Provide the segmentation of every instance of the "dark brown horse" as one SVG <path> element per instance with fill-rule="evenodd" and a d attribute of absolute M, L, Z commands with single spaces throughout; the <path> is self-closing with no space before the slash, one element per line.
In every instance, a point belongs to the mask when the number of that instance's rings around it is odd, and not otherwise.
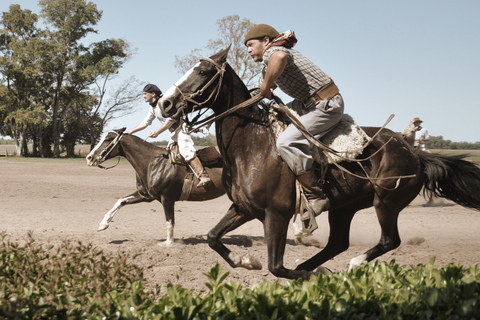
<path fill-rule="evenodd" d="M 201 201 L 213 199 L 219 197 L 225 193 L 224 189 L 221 183 L 222 167 L 221 157 L 211 159 L 213 165 L 204 165 L 211 178 L 212 182 L 207 188 L 195 188 L 197 181 L 185 182 L 185 178 L 188 173 L 186 165 L 172 164 L 168 149 L 155 146 L 133 135 L 125 134 L 123 129 L 111 131 L 102 139 L 86 158 L 88 166 L 99 166 L 106 160 L 119 156 L 125 157 L 133 167 L 136 173 L 137 190 L 133 193 L 118 200 L 112 209 L 107 212 L 99 226 L 98 231 L 107 229 L 110 222 L 119 209 L 126 205 L 157 200 L 162 204 L 167 224 L 167 236 L 164 245 L 172 245 L 174 240 L 173 236 L 175 220 L 174 209 L 174 202 L 179 201 L 183 191 L 186 201 Z"/>
<path fill-rule="evenodd" d="M 223 180 L 228 194 L 233 203 L 224 217 L 208 234 L 209 245 L 223 257 L 232 267 L 261 268 L 257 263 L 252 263 L 250 257 L 234 255 L 220 240 L 224 235 L 253 219 L 262 220 L 268 252 L 268 268 L 275 276 L 289 278 L 307 277 L 318 272 L 313 270 L 349 248 L 349 236 L 351 221 L 357 211 L 374 206 L 381 229 L 381 237 L 378 244 L 350 262 L 351 267 L 366 263 L 399 246 L 401 242 L 397 222 L 398 215 L 418 194 L 422 187 L 430 188 L 436 195 L 447 198 L 467 207 L 480 209 L 480 170 L 474 165 L 457 157 L 420 153 L 411 149 L 401 136 L 387 129 L 381 131 L 357 159 L 367 159 L 361 163 L 363 168 L 356 162 L 341 162 L 342 166 L 353 174 L 349 174 L 332 165 L 327 169 L 325 191 L 331 201 L 331 207 L 328 213 L 330 228 L 328 243 L 323 250 L 293 270 L 286 269 L 283 262 L 288 226 L 295 209 L 295 177 L 278 155 L 271 130 L 268 126 L 265 111 L 256 106 L 239 109 L 223 117 L 222 113 L 250 98 L 249 92 L 243 83 L 226 61 L 228 48 L 209 58 L 202 59 L 167 92 L 159 102 L 164 116 L 179 117 L 195 110 L 210 108 L 217 117 L 215 121 L 217 141 L 224 163 Z M 371 137 L 381 128 L 364 127 L 364 131 Z M 410 175 L 414 178 L 391 178 Z"/>

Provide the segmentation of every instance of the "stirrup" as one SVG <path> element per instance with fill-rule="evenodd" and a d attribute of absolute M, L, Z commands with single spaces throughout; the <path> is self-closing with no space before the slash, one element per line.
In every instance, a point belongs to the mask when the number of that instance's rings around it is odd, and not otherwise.
<path fill-rule="evenodd" d="M 308 200 L 303 189 L 301 187 L 300 189 L 300 193 L 301 201 L 300 199 L 301 204 L 299 210 L 300 208 L 300 218 L 302 227 L 302 231 L 305 233 L 310 233 L 310 234 L 317 229 L 318 229 L 318 226 L 316 222 L 316 217 L 315 213 Z"/>
<path fill-rule="evenodd" d="M 316 222 L 316 217 L 310 205 L 308 205 L 305 211 L 301 214 L 302 230 L 305 233 L 313 233 L 317 228 L 318 230 L 318 225 Z"/>
<path fill-rule="evenodd" d="M 206 177 L 203 173 L 199 178 L 199 182 L 196 187 L 199 188 L 206 187 L 210 185 L 211 184 L 211 180 L 207 174 Z M 204 179 L 206 180 L 203 180 Z"/>

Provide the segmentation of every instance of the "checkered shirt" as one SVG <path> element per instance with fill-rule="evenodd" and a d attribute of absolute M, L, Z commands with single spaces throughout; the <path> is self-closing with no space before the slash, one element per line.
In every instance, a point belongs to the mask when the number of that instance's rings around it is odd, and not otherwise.
<path fill-rule="evenodd" d="M 264 53 L 263 58 L 264 67 L 262 71 L 262 79 L 259 81 L 263 81 L 268 63 L 269 59 L 274 52 L 279 51 L 283 51 L 287 53 L 287 63 L 284 71 L 280 77 L 274 83 L 285 93 L 295 99 L 306 102 L 311 95 L 320 88 L 330 82 L 331 78 L 326 74 L 312 62 L 301 54 L 300 52 L 280 46 L 275 46 L 270 48 Z"/>

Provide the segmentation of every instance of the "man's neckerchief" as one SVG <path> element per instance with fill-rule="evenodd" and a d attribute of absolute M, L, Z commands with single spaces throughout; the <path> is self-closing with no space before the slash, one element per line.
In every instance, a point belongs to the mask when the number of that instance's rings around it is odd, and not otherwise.
<path fill-rule="evenodd" d="M 157 105 L 158 101 L 160 98 L 161 97 L 156 97 L 156 98 L 152 103 L 148 103 L 154 108 L 154 110 Z"/>
<path fill-rule="evenodd" d="M 265 49 L 264 52 L 270 48 L 274 46 L 282 46 L 286 48 L 292 48 L 296 45 L 297 41 L 297 40 L 293 31 L 292 30 L 288 30 L 283 33 L 279 36 L 274 39 L 273 40 Z"/>

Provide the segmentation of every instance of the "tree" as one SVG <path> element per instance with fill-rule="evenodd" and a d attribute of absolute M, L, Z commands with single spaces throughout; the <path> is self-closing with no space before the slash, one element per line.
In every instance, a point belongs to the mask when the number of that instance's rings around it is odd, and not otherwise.
<path fill-rule="evenodd" d="M 102 14 L 93 3 L 87 3 L 83 0 L 40 0 L 38 4 L 42 7 L 41 14 L 45 21 L 53 27 L 49 29 L 48 36 L 52 44 L 52 60 L 50 65 L 54 75 L 55 83 L 51 89 L 52 97 L 52 103 L 51 107 L 54 145 L 54 154 L 57 158 L 60 154 L 60 140 L 62 121 L 75 94 L 74 85 L 69 77 L 75 70 L 76 61 L 81 53 L 83 48 L 79 41 L 91 32 L 97 32 L 91 27 L 97 24 L 100 19 Z"/>
<path fill-rule="evenodd" d="M 96 82 L 95 96 L 100 98 L 96 103 L 94 108 L 85 108 L 85 113 L 89 125 L 90 135 L 89 134 L 90 140 L 85 142 L 89 142 L 92 150 L 94 148 L 106 124 L 112 120 L 126 115 L 131 114 L 135 111 L 134 105 L 143 95 L 142 89 L 143 83 L 141 83 L 133 76 L 126 80 L 113 90 L 108 101 L 103 104 L 103 99 L 106 93 L 105 86 L 107 79 L 105 77 L 103 82 Z"/>
<path fill-rule="evenodd" d="M 4 28 L 0 30 L 0 69 L 2 77 L 0 85 L 0 129 L 2 134 L 10 135 L 21 144 L 22 154 L 29 154 L 25 144 L 28 138 L 33 139 L 35 155 L 38 146 L 42 156 L 59 156 L 62 143 L 66 147 L 68 155 L 72 155 L 75 144 L 80 138 L 93 143 L 101 134 L 105 125 L 119 114 L 127 114 L 133 110 L 133 103 L 139 98 L 138 94 L 131 95 L 131 90 L 138 90 L 138 82 L 131 79 L 122 86 L 124 93 L 113 91 L 111 95 L 104 96 L 111 90 L 107 85 L 116 77 L 119 71 L 132 55 L 129 44 L 121 39 L 109 39 L 88 45 L 82 43 L 83 37 L 92 32 L 97 32 L 94 28 L 103 14 L 93 3 L 82 0 L 40 0 L 41 11 L 39 16 L 28 10 L 22 10 L 19 5 L 10 5 L 10 11 L 2 14 L 2 23 Z M 43 18 L 44 30 L 37 27 L 38 18 Z"/>
<path fill-rule="evenodd" d="M 208 57 L 220 50 L 231 46 L 228 57 L 229 63 L 244 82 L 248 86 L 252 84 L 261 71 L 261 65 L 253 61 L 248 54 L 243 41 L 246 34 L 254 25 L 249 19 L 243 19 L 242 21 L 238 15 L 231 15 L 217 20 L 217 27 L 219 38 L 209 40 L 205 48 L 209 50 Z M 187 55 L 182 57 L 176 56 L 174 65 L 178 69 L 180 73 L 186 73 L 191 67 L 197 63 L 202 56 L 202 49 L 194 49 Z"/>
<path fill-rule="evenodd" d="M 0 96 L 2 128 L 2 134 L 7 134 L 12 136 L 15 142 L 17 153 L 21 155 L 28 154 L 27 144 L 25 137 L 30 126 L 40 126 L 38 112 L 42 113 L 42 108 L 35 104 L 35 96 L 39 93 L 36 89 L 42 75 L 38 67 L 38 61 L 41 57 L 42 48 L 45 44 L 42 39 L 42 32 L 36 26 L 38 19 L 38 15 L 34 14 L 29 10 L 22 10 L 18 4 L 10 5 L 10 11 L 2 13 L 2 23 L 5 27 L 0 30 L 0 69 L 2 76 L 2 92 Z"/>

